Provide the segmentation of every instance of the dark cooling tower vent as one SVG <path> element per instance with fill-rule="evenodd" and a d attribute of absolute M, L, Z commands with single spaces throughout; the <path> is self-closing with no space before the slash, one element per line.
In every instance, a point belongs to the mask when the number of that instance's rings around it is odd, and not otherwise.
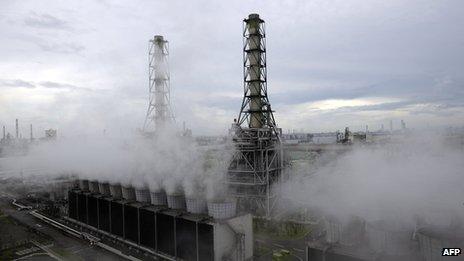
<path fill-rule="evenodd" d="M 228 201 L 222 202 L 209 202 L 208 205 L 208 214 L 211 216 L 216 219 L 226 219 L 234 217 L 236 214 L 236 201 L 232 200 Z"/>
<path fill-rule="evenodd" d="M 107 196 L 111 196 L 110 189 L 109 183 L 105 182 L 99 182 L 99 190 L 100 194 Z"/>
<path fill-rule="evenodd" d="M 166 206 L 167 204 L 167 197 L 165 192 L 163 191 L 158 191 L 156 192 L 152 192 L 150 193 L 151 199 L 151 203 L 156 206 Z"/>
<path fill-rule="evenodd" d="M 150 192 L 149 190 L 145 188 L 140 188 L 142 189 L 137 189 L 135 190 L 136 200 L 139 202 L 146 203 L 150 203 L 151 201 L 150 196 Z"/>
<path fill-rule="evenodd" d="M 186 200 L 186 204 L 187 210 L 188 212 L 196 214 L 200 214 L 207 213 L 207 204 L 205 200 L 204 199 L 196 198 L 187 198 Z"/>
<path fill-rule="evenodd" d="M 185 197 L 183 194 L 170 194 L 172 195 L 167 195 L 167 199 L 168 207 L 172 209 L 184 209 L 186 208 Z"/>

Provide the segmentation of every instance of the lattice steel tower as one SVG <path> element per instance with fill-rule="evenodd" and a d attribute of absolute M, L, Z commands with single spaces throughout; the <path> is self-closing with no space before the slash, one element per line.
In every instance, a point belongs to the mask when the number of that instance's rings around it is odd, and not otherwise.
<path fill-rule="evenodd" d="M 242 104 L 238 118 L 233 125 L 233 140 L 236 148 L 236 152 L 230 165 L 227 177 L 229 193 L 238 199 L 239 207 L 245 210 L 250 211 L 258 215 L 271 216 L 280 190 L 279 186 L 283 164 L 280 138 L 281 130 L 277 128 L 267 93 L 266 49 L 264 20 L 260 19 L 259 14 L 250 14 L 248 18 L 244 19 L 243 33 L 244 93 Z"/>
<path fill-rule="evenodd" d="M 146 132 L 156 130 L 163 127 L 168 123 L 174 121 L 174 116 L 171 109 L 170 100 L 170 78 L 168 62 L 168 57 L 169 53 L 168 42 L 161 35 L 157 35 L 149 41 L 149 103 L 143 129 Z"/>

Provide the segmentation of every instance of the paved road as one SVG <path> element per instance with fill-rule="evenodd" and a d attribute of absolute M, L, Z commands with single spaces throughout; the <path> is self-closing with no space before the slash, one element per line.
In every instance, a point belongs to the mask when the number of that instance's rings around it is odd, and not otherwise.
<path fill-rule="evenodd" d="M 101 261 L 110 260 L 126 260 L 118 256 L 102 249 L 89 245 L 86 241 L 71 237 L 54 228 L 43 223 L 36 219 L 25 211 L 17 211 L 16 209 L 12 208 L 10 203 L 12 198 L 0 197 L 0 207 L 4 213 L 13 217 L 24 223 L 32 226 L 43 233 L 51 236 L 54 240 L 55 247 L 51 249 L 55 253 L 62 255 L 62 251 L 69 256 L 64 257 L 67 260 L 103 260 Z"/>

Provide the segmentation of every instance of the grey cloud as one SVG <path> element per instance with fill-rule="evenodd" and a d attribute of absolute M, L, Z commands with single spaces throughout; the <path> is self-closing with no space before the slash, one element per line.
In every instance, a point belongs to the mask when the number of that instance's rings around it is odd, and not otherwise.
<path fill-rule="evenodd" d="M 352 106 L 346 106 L 336 109 L 335 110 L 335 111 L 340 112 L 347 112 L 368 111 L 373 111 L 394 110 L 404 108 L 411 105 L 417 104 L 420 102 L 416 101 L 403 101 L 399 102 L 390 102 L 372 105 Z"/>
<path fill-rule="evenodd" d="M 362 97 L 364 97 L 370 93 L 365 91 L 373 86 L 365 86 L 367 87 L 348 88 L 334 88 L 319 90 L 307 90 L 287 91 L 279 95 L 272 95 L 271 99 L 271 103 L 282 104 L 289 104 L 311 102 L 328 99 L 352 99 Z"/>
<path fill-rule="evenodd" d="M 12 79 L 14 80 L 8 79 L 0 79 L 0 87 L 5 87 L 24 88 L 35 88 L 36 86 L 31 82 L 26 81 L 19 79 Z"/>
<path fill-rule="evenodd" d="M 424 114 L 440 116 L 444 117 L 459 114 L 455 109 L 462 109 L 464 108 L 464 104 L 453 104 L 455 105 L 447 104 L 428 104 L 413 110 L 410 110 L 410 114 L 415 115 L 419 115 Z"/>
<path fill-rule="evenodd" d="M 37 43 L 37 44 L 43 51 L 50 52 L 68 54 L 73 54 L 82 52 L 85 48 L 84 46 L 74 43 Z"/>
<path fill-rule="evenodd" d="M 373 105 L 351 106 L 346 106 L 330 111 L 330 113 L 349 113 L 371 111 L 391 111 L 401 109 L 405 109 L 411 114 L 431 114 L 441 116 L 445 116 L 454 114 L 453 109 L 460 108 L 464 108 L 464 102 L 453 102 L 446 99 L 441 100 L 437 100 L 428 98 L 418 98 L 409 100 L 397 102 L 389 102 L 378 104 Z M 410 108 L 415 105 L 417 107 Z"/>
<path fill-rule="evenodd" d="M 103 0 L 82 5 L 76 2 L 43 5 L 11 3 L 11 9 L 1 13 L 0 27 L 5 37 L 0 43 L 2 78 L 18 75 L 25 79 L 35 79 L 38 89 L 55 88 L 38 85 L 43 81 L 54 81 L 46 78 L 50 69 L 70 84 L 77 87 L 83 82 L 89 83 L 88 87 L 120 91 L 119 103 L 146 99 L 138 105 L 121 107 L 121 116 L 126 109 L 142 119 L 146 110 L 147 96 L 146 72 L 147 40 L 154 34 L 163 34 L 170 41 L 171 97 L 177 115 L 184 115 L 178 119 L 196 122 L 205 117 L 204 113 L 213 113 L 219 110 L 233 118 L 238 112 L 242 98 L 222 97 L 200 97 L 193 100 L 188 94 L 192 92 L 242 92 L 242 33 L 241 20 L 251 10 L 257 10 L 266 22 L 267 33 L 269 96 L 273 109 L 278 113 L 295 105 L 329 99 L 358 99 L 376 97 L 403 101 L 355 108 L 346 108 L 342 111 L 317 111 L 308 115 L 308 121 L 291 121 L 287 115 L 281 119 L 289 127 L 300 124 L 307 129 L 320 125 L 329 130 L 339 124 L 329 113 L 349 115 L 350 111 L 361 121 L 371 121 L 367 115 L 356 115 L 359 110 L 374 110 L 384 117 L 394 117 L 390 110 L 427 111 L 424 104 L 458 105 L 464 103 L 464 80 L 461 76 L 464 58 L 462 29 L 464 22 L 461 12 L 464 2 L 450 1 L 360 1 L 298 1 L 268 5 L 263 2 L 236 2 L 217 4 L 209 1 L 205 6 L 189 2 L 186 13 L 183 1 L 155 2 L 138 5 Z M 91 100 L 91 96 L 71 94 L 70 105 Z M 199 125 L 193 132 L 200 132 L 209 127 L 220 130 L 224 127 L 221 121 L 203 127 Z M 453 107 L 431 107 L 430 111 L 464 111 Z M 191 112 L 194 106 L 212 108 L 211 111 Z M 44 115 L 50 115 L 55 111 L 51 105 Z M 65 91 L 78 89 L 68 86 L 59 88 Z M 425 124 L 427 117 L 421 117 L 417 124 Z M 34 111 L 31 106 L 20 107 Z M 92 94 L 105 91 L 96 89 Z M 225 12 L 216 12 L 218 7 Z"/>
<path fill-rule="evenodd" d="M 271 97 L 271 103 L 280 104 L 290 104 L 312 102 L 329 99 L 351 99 L 367 97 L 400 97 L 403 99 L 414 100 L 418 102 L 436 103 L 437 102 L 464 102 L 463 89 L 463 80 L 458 78 L 452 78 L 452 80 L 448 80 L 446 84 L 442 84 L 439 78 L 426 75 L 413 75 L 411 76 L 397 76 L 375 81 L 370 84 L 362 86 L 358 86 L 351 84 L 334 83 L 332 87 L 303 90 L 289 90 L 282 94 Z M 375 107 L 366 107 L 370 109 Z M 400 103 L 391 103 L 396 104 L 400 105 Z"/>
<path fill-rule="evenodd" d="M 56 17 L 48 14 L 38 14 L 34 12 L 31 12 L 28 17 L 27 16 L 24 20 L 24 24 L 27 26 L 36 28 L 53 29 L 67 30 L 71 29 L 67 22 Z"/>
<path fill-rule="evenodd" d="M 49 81 L 43 81 L 45 82 L 40 82 L 40 86 L 45 87 L 43 88 L 57 89 L 61 89 L 78 90 L 83 90 L 90 91 L 90 89 L 76 86 L 71 84 L 61 83 Z"/>

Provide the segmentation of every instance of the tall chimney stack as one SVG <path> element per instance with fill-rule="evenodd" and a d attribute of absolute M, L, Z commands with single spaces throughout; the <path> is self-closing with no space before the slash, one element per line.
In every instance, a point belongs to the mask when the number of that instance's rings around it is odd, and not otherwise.
<path fill-rule="evenodd" d="M 19 139 L 19 130 L 18 119 L 16 119 L 15 122 L 16 138 L 17 139 Z"/>
<path fill-rule="evenodd" d="M 6 138 L 6 129 L 4 125 L 3 127 L 3 140 L 7 139 Z"/>
<path fill-rule="evenodd" d="M 31 123 L 30 125 L 30 139 L 32 142 L 33 138 L 33 127 Z"/>

